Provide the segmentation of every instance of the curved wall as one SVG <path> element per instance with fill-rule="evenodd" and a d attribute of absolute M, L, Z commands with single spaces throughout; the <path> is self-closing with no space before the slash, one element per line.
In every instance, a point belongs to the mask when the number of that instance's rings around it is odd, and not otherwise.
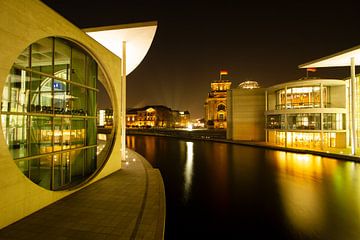
<path fill-rule="evenodd" d="M 119 95 L 120 91 L 120 72 L 121 60 L 102 46 L 92 39 L 79 29 L 41 2 L 36 0 L 0 0 L 0 7 L 0 95 L 1 93 L 7 76 L 15 60 L 24 49 L 31 44 L 42 38 L 52 36 L 57 36 L 69 39 L 75 42 L 84 48 L 96 59 L 104 77 L 99 79 L 108 91 L 113 104 L 114 117 L 115 141 L 109 158 L 106 164 L 97 176 L 81 187 L 83 187 L 121 168 L 120 142 L 119 119 L 119 114 L 121 99 Z M 0 135 L 0 229 L 50 204 L 80 189 L 63 191 L 52 191 L 46 190 L 31 182 L 27 177 L 23 175 L 14 162 L 6 144 L 3 134 Z"/>

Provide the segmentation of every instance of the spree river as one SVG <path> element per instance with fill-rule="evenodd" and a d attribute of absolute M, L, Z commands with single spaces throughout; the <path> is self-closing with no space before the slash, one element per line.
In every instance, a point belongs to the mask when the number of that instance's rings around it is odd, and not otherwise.
<path fill-rule="evenodd" d="M 143 156 L 156 168 L 160 170 L 164 181 L 166 196 L 166 217 L 165 240 L 176 239 L 339 239 L 343 240 L 360 239 L 360 164 L 305 154 L 298 154 L 238 145 L 197 140 L 183 140 L 172 138 L 148 136 L 127 136 L 127 145 Z"/>

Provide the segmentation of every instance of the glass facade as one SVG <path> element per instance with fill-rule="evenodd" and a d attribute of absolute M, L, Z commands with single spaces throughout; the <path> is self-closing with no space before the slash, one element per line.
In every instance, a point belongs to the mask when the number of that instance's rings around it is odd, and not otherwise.
<path fill-rule="evenodd" d="M 58 190 L 73 186 L 86 179 L 97 169 L 96 158 L 96 98 L 97 64 L 95 60 L 81 48 L 68 40 L 54 37 L 48 37 L 40 40 L 32 44 L 22 52 L 13 65 L 8 76 L 3 89 L 1 108 L 1 118 L 4 137 L 15 162 L 22 172 L 35 183 L 47 189 Z"/>
<path fill-rule="evenodd" d="M 277 114 L 279 115 L 268 115 L 266 120 L 267 125 L 267 129 L 285 129 L 285 115 Z"/>
<path fill-rule="evenodd" d="M 321 128 L 321 113 L 297 113 L 295 114 L 287 114 L 267 115 L 266 121 L 267 129 L 271 129 L 304 130 L 346 130 L 346 120 L 345 118 L 346 114 L 342 113 L 323 113 L 323 122 L 322 120 L 323 127 Z M 287 121 L 287 126 L 285 123 L 285 117 Z"/>
<path fill-rule="evenodd" d="M 292 132 L 274 131 L 273 141 L 270 141 L 278 145 L 283 146 L 298 148 L 302 148 L 315 149 L 321 150 L 323 148 L 330 148 L 343 147 L 343 143 L 339 143 L 339 139 L 343 139 L 345 137 L 345 133 L 341 132 L 325 132 L 321 134 L 321 132 Z"/>
<path fill-rule="evenodd" d="M 320 86 L 307 86 L 305 87 L 295 87 L 283 89 L 276 91 L 276 109 L 283 109 L 304 108 L 321 108 L 321 90 Z M 323 87 L 323 94 L 322 99 L 323 103 L 323 107 L 329 107 L 329 91 L 328 87 Z"/>

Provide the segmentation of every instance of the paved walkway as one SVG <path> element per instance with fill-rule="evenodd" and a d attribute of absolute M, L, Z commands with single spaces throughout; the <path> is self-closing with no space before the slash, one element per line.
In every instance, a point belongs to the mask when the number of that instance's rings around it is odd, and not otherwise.
<path fill-rule="evenodd" d="M 50 205 L 15 223 L 1 230 L 0 231 L 0 240 L 21 240 L 25 239 L 48 240 L 83 240 L 87 239 L 92 240 L 139 239 L 163 239 L 164 235 L 165 219 L 165 195 L 162 177 L 158 169 L 153 169 L 149 163 L 142 157 L 133 151 L 127 149 L 128 159 L 128 163 L 123 162 L 123 168 L 107 177 L 94 183 L 79 191 Z"/>

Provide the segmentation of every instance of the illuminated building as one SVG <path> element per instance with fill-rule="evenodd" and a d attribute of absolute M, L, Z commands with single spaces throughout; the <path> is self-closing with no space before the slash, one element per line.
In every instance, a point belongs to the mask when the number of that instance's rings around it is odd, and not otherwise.
<path fill-rule="evenodd" d="M 347 102 L 348 90 L 346 81 L 342 80 L 328 79 L 304 79 L 276 85 L 267 89 L 265 99 L 266 139 L 268 143 L 275 144 L 286 147 L 303 148 L 323 150 L 330 148 L 345 148 L 347 145 L 347 130 L 348 100 Z"/>
<path fill-rule="evenodd" d="M 96 41 L 38 0 L 15 1 L 3 0 L 0 3 L 0 44 L 0 69 L 1 127 L 0 142 L 0 229 L 120 169 L 122 156 L 120 149 L 124 147 L 122 130 L 125 126 L 119 121 L 124 94 L 122 90 L 126 74 L 130 73 L 142 60 L 150 46 L 156 30 L 156 22 L 122 26 L 110 26 L 100 32 L 93 28 L 92 33 L 106 34 L 108 29 L 112 29 L 112 35 L 104 38 L 114 44 L 115 38 L 119 46 L 124 42 L 132 40 L 126 54 L 131 57 L 129 61 L 101 45 L 101 39 Z M 112 135 L 109 142 L 111 151 L 101 160 L 97 155 L 96 118 L 97 82 L 101 83 L 107 91 L 113 105 L 114 115 Z M 125 66 L 128 71 L 123 71 Z"/>
<path fill-rule="evenodd" d="M 222 75 L 227 75 L 227 72 L 220 72 L 220 80 L 213 81 L 211 84 L 211 90 L 209 93 L 204 105 L 205 111 L 205 121 L 206 127 L 211 128 L 227 128 L 227 112 L 226 108 L 227 96 L 227 90 L 229 90 L 231 86 L 231 81 L 223 79 Z"/>
<path fill-rule="evenodd" d="M 172 114 L 172 110 L 166 106 L 158 105 L 154 105 L 150 106 L 146 106 L 142 108 L 128 109 L 127 112 L 127 116 L 126 120 L 127 122 L 126 126 L 131 128 L 133 127 L 142 128 L 146 128 L 157 127 L 164 128 L 173 127 Z"/>
<path fill-rule="evenodd" d="M 126 126 L 129 128 L 150 128 L 154 127 L 159 128 L 185 128 L 189 126 L 190 120 L 190 115 L 189 111 L 183 111 L 173 110 L 165 106 L 159 105 L 153 105 L 149 106 L 146 106 L 142 108 L 135 108 L 127 110 L 126 121 Z"/>
<path fill-rule="evenodd" d="M 172 110 L 173 116 L 173 127 L 178 128 L 185 128 L 189 127 L 190 123 L 190 115 L 189 111 L 184 111 Z"/>
<path fill-rule="evenodd" d="M 258 88 L 260 87 L 258 83 L 259 82 L 253 81 L 245 81 L 241 83 L 240 83 L 238 87 L 244 89 L 253 89 Z"/>
<path fill-rule="evenodd" d="M 259 88 L 258 82 L 253 81 L 247 81 L 239 84 L 238 88 L 228 90 L 227 101 L 227 138 L 235 140 L 261 141 L 265 140 L 264 126 L 265 124 L 264 117 L 265 105 L 264 107 L 265 97 L 265 88 Z"/>
<path fill-rule="evenodd" d="M 113 124 L 113 110 L 111 109 L 100 109 L 102 110 L 98 110 L 97 119 L 97 126 L 100 127 L 108 128 L 112 128 Z"/>
<path fill-rule="evenodd" d="M 360 143 L 359 125 L 360 127 L 360 111 L 358 110 L 360 102 L 360 79 L 359 75 L 356 75 L 356 66 L 360 66 L 360 47 L 359 45 L 349 49 L 345 50 L 310 62 L 300 65 L 299 68 L 312 69 L 330 67 L 348 67 L 350 77 L 347 78 L 348 88 L 348 93 L 345 97 L 348 102 L 347 106 L 348 110 L 348 115 L 346 129 L 350 139 L 347 139 L 347 145 L 351 145 L 351 152 L 353 155 L 360 154 L 359 150 L 360 148 L 359 141 Z"/>

